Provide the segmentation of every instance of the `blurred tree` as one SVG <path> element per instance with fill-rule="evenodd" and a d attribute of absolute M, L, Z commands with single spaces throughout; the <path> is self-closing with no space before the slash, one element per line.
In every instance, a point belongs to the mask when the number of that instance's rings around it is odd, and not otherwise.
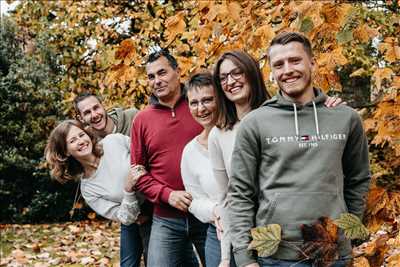
<path fill-rule="evenodd" d="M 54 126 L 57 119 L 62 118 L 62 95 L 54 88 L 54 84 L 59 78 L 59 70 L 55 66 L 52 55 L 46 48 L 40 38 L 36 39 L 34 49 L 33 44 L 25 43 L 18 39 L 16 26 L 7 18 L 3 18 L 0 42 L 0 150 L 2 155 L 0 161 L 0 222 L 24 222 L 54 220 L 65 218 L 72 204 L 74 187 L 72 184 L 63 188 L 49 179 L 48 170 L 40 166 L 47 135 Z"/>

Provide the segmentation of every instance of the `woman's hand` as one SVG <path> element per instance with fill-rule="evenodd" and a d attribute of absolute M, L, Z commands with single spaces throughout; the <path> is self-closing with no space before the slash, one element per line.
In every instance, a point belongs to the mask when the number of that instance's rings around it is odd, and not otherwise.
<path fill-rule="evenodd" d="M 230 261 L 228 260 L 221 260 L 220 265 L 219 263 L 218 267 L 229 267 L 230 265 Z"/>
<path fill-rule="evenodd" d="M 146 169 L 141 165 L 134 165 L 133 167 L 132 165 L 126 180 L 125 186 L 124 188 L 126 192 L 132 192 L 135 190 L 133 189 L 140 177 L 147 173 Z"/>
<path fill-rule="evenodd" d="M 325 104 L 325 106 L 329 108 L 332 107 L 336 107 L 338 105 L 342 104 L 347 105 L 347 102 L 343 101 L 340 97 L 332 96 L 333 97 L 329 96 L 328 96 L 324 104 Z"/>
<path fill-rule="evenodd" d="M 217 235 L 218 240 L 221 240 L 223 230 L 223 226 L 221 220 L 221 215 L 220 217 L 218 206 L 215 206 L 213 211 L 214 217 L 214 223 L 216 227 Z"/>

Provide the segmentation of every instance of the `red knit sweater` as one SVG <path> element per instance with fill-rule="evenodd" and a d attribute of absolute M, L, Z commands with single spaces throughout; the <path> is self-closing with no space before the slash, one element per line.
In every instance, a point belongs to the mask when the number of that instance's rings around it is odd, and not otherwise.
<path fill-rule="evenodd" d="M 192 118 L 186 101 L 183 96 L 176 104 L 173 109 L 157 104 L 150 105 L 136 115 L 133 122 L 131 130 L 131 163 L 144 165 L 149 173 L 140 178 L 136 185 L 137 189 L 145 194 L 146 198 L 154 204 L 154 214 L 163 217 L 180 217 L 187 216 L 187 214 L 169 205 L 168 200 L 171 191 L 180 190 L 184 190 L 180 167 L 182 153 L 185 145 L 202 131 L 202 127 Z"/>

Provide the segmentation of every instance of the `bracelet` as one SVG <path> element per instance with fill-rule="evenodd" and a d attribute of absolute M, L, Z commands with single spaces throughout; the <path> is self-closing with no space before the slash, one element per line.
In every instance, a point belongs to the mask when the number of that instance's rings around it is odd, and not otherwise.
<path fill-rule="evenodd" d="M 140 165 L 135 165 L 131 167 L 132 175 L 133 173 L 134 177 L 139 177 L 143 175 L 147 172 L 144 166 Z"/>

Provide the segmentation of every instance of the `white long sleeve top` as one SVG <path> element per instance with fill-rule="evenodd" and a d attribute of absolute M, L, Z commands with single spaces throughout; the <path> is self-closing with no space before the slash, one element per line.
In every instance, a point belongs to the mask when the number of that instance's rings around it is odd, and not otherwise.
<path fill-rule="evenodd" d="M 121 223 L 127 225 L 131 224 L 135 222 L 140 212 L 140 206 L 135 192 L 125 192 L 124 187 L 126 179 L 130 170 L 130 141 L 129 137 L 119 134 L 109 134 L 99 142 L 102 144 L 104 153 L 100 159 L 98 167 L 95 173 L 91 176 L 86 178 L 82 177 L 80 186 L 83 198 L 94 211 L 104 217 Z"/>
<path fill-rule="evenodd" d="M 211 165 L 213 173 L 219 187 L 218 204 L 220 207 L 220 213 L 223 229 L 222 238 L 225 242 L 221 242 L 221 251 L 228 251 L 228 254 L 224 256 L 224 259 L 230 259 L 231 238 L 230 235 L 230 222 L 227 211 L 227 203 L 226 203 L 228 188 L 229 178 L 231 174 L 231 161 L 237 130 L 240 123 L 236 123 L 232 130 L 222 130 L 216 127 L 211 130 L 208 140 L 208 145 Z"/>
<path fill-rule="evenodd" d="M 191 194 L 193 198 L 189 210 L 196 218 L 205 223 L 213 223 L 214 218 L 213 211 L 215 207 L 218 211 L 223 208 L 219 205 L 219 199 L 224 192 L 221 192 L 218 183 L 214 177 L 209 156 L 208 150 L 199 143 L 196 137 L 186 145 L 183 151 L 181 163 L 181 172 L 185 190 Z M 221 243 L 221 259 L 229 259 L 230 255 L 230 241 L 222 238 Z M 227 241 L 228 245 L 222 245 Z"/>

